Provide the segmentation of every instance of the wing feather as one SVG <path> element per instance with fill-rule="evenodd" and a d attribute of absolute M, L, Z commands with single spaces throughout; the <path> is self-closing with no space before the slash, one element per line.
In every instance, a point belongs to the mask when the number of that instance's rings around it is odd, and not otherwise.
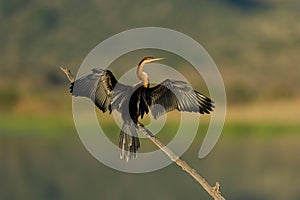
<path fill-rule="evenodd" d="M 167 79 L 160 84 L 150 89 L 149 94 L 149 100 L 148 104 L 151 108 L 151 112 L 154 118 L 156 118 L 162 115 L 166 112 L 168 112 L 176 109 L 180 111 L 197 112 L 202 114 L 206 113 L 210 113 L 214 109 L 213 101 L 207 97 L 200 93 L 194 90 L 186 82 L 180 81 Z M 162 106 L 153 106 L 157 104 Z"/>
<path fill-rule="evenodd" d="M 108 110 L 111 112 L 112 108 L 111 106 L 112 100 L 112 95 L 114 91 L 115 86 L 118 85 L 118 87 L 121 91 L 117 91 L 122 94 L 122 89 L 129 87 L 122 84 L 118 83 L 112 72 L 108 70 L 96 69 L 97 68 L 93 69 L 92 68 L 92 73 L 78 79 L 70 85 L 70 92 L 71 92 L 73 96 L 81 96 L 90 98 L 95 104 L 98 108 L 104 112 Z"/>

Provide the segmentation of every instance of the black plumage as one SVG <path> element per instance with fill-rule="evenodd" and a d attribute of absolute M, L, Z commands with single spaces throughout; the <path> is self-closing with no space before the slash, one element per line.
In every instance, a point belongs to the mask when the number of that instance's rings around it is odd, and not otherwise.
<path fill-rule="evenodd" d="M 119 145 L 121 150 L 120 157 L 127 160 L 136 157 L 136 151 L 140 148 L 140 144 L 137 133 L 137 126 L 139 117 L 143 118 L 144 115 L 150 112 L 155 119 L 167 112 L 174 110 L 192 112 L 196 112 L 202 114 L 209 113 L 214 109 L 213 101 L 209 98 L 190 87 L 186 82 L 182 81 L 167 79 L 153 87 L 149 87 L 148 75 L 141 71 L 144 64 L 160 59 L 148 57 L 142 60 L 139 65 L 137 74 L 142 83 L 132 86 L 125 85 L 118 82 L 110 70 L 92 69 L 92 73 L 78 79 L 70 84 L 70 92 L 75 96 L 83 96 L 92 99 L 97 107 L 104 112 L 115 110 L 121 112 L 124 123 L 120 134 Z M 154 106 L 157 104 L 162 106 Z"/>

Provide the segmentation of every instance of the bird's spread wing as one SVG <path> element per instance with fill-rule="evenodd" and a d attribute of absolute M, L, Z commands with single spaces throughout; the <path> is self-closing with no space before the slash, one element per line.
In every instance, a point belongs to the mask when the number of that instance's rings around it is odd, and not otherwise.
<path fill-rule="evenodd" d="M 129 95 L 132 94 L 132 87 L 130 86 L 119 83 L 117 83 L 112 93 L 111 100 L 111 106 L 112 110 L 116 109 L 117 111 L 122 112 L 122 106 L 126 100 L 127 100 Z M 127 105 L 126 103 L 125 105 Z"/>
<path fill-rule="evenodd" d="M 73 96 L 82 96 L 87 97 L 93 100 L 97 107 L 105 113 L 108 109 L 111 113 L 111 97 L 113 92 L 116 85 L 118 85 L 118 88 L 122 89 L 122 87 L 130 87 L 121 84 L 117 84 L 117 81 L 111 71 L 107 70 L 96 69 L 92 69 L 92 73 L 78 79 L 75 82 L 71 83 L 70 90 Z"/>
<path fill-rule="evenodd" d="M 210 113 L 214 108 L 213 101 L 207 97 L 200 93 L 194 90 L 186 82 L 182 81 L 172 80 L 167 79 L 155 87 L 150 88 L 148 105 L 151 107 L 151 112 L 153 117 L 156 118 L 162 115 L 166 112 L 168 112 L 176 109 L 180 111 L 197 112 L 202 114 L 206 113 Z M 161 106 L 154 106 L 158 104 Z"/>

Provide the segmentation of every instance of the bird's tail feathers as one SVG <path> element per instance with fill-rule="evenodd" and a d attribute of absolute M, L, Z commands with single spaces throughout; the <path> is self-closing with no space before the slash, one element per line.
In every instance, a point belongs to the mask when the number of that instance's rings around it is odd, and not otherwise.
<path fill-rule="evenodd" d="M 120 133 L 119 141 L 120 155 L 120 159 L 124 159 L 128 162 L 131 159 L 135 159 L 137 150 L 140 148 L 140 142 L 137 133 L 137 128 L 134 122 L 127 122 L 125 121 L 122 127 L 122 129 Z"/>

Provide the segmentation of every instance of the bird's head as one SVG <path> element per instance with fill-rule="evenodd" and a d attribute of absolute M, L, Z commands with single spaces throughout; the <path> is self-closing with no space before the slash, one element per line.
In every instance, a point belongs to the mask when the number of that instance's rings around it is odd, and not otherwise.
<path fill-rule="evenodd" d="M 142 59 L 138 65 L 137 70 L 137 76 L 142 82 L 144 86 L 144 87 L 148 88 L 149 86 L 149 79 L 147 73 L 143 72 L 142 69 L 145 64 L 156 61 L 164 59 L 165 58 L 160 58 L 148 57 L 144 57 L 146 58 Z"/>
<path fill-rule="evenodd" d="M 165 58 L 158 58 L 150 57 L 146 57 L 142 59 L 138 65 L 141 66 L 146 64 L 149 63 L 156 61 L 162 60 Z"/>

